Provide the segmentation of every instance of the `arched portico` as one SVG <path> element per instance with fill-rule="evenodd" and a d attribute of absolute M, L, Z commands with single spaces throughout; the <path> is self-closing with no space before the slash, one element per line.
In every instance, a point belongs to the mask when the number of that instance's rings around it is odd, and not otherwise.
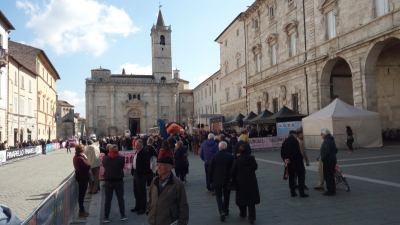
<path fill-rule="evenodd" d="M 325 65 L 322 71 L 320 83 L 320 87 L 321 109 L 327 105 L 336 98 L 339 98 L 347 103 L 352 105 L 354 104 L 352 74 L 350 66 L 345 59 L 338 57 L 328 61 Z"/>
<path fill-rule="evenodd" d="M 391 37 L 382 41 L 375 43 L 370 50 L 367 56 L 365 64 L 365 92 L 366 106 L 368 110 L 379 112 L 381 116 L 382 128 L 400 128 L 400 50 L 400 38 Z"/>

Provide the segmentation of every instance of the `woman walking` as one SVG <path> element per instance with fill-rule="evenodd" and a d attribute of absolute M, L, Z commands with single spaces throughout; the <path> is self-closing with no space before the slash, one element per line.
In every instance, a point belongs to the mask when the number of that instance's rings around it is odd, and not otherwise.
<path fill-rule="evenodd" d="M 348 148 L 350 152 L 353 152 L 354 151 L 353 146 L 354 141 L 353 132 L 350 126 L 346 126 L 347 141 L 346 142 Z"/>
<path fill-rule="evenodd" d="M 236 203 L 240 210 L 240 217 L 246 218 L 248 212 L 248 220 L 252 225 L 256 219 L 256 214 L 255 205 L 260 203 L 260 198 L 258 184 L 255 172 L 258 166 L 256 162 L 254 157 L 248 151 L 247 147 L 243 144 L 238 147 L 239 154 L 233 165 L 232 170 L 232 181 L 236 188 Z"/>
<path fill-rule="evenodd" d="M 189 163 L 187 157 L 187 150 L 183 147 L 183 143 L 182 141 L 178 141 L 176 144 L 175 148 L 175 152 L 174 156 L 175 160 L 175 172 L 177 177 L 183 182 L 187 181 L 186 180 L 186 175 L 188 172 Z"/>

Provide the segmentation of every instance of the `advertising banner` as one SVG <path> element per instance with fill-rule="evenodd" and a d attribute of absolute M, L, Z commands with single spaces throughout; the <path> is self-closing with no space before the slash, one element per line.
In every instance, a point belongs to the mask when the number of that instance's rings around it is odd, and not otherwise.
<path fill-rule="evenodd" d="M 283 137 L 264 137 L 262 138 L 251 138 L 250 137 L 249 142 L 251 149 L 258 150 L 263 149 L 267 149 L 280 148 L 285 138 Z"/>
<path fill-rule="evenodd" d="M 119 154 L 120 155 L 124 157 L 125 159 L 124 173 L 130 173 L 130 171 L 133 165 L 133 159 L 136 153 L 136 151 L 120 151 Z M 101 180 L 103 179 L 104 175 L 104 168 L 101 163 L 100 170 L 100 175 L 99 175 Z M 99 158 L 101 162 L 102 162 L 104 155 L 105 157 L 104 153 L 101 153 Z"/>
<path fill-rule="evenodd" d="M 289 131 L 293 130 L 297 130 L 298 128 L 302 127 L 302 122 L 300 121 L 294 121 L 290 122 L 281 122 L 277 123 L 277 136 L 282 137 L 287 137 L 289 135 Z"/>
<path fill-rule="evenodd" d="M 0 165 L 6 162 L 6 152 L 7 151 L 4 150 L 0 151 Z"/>
<path fill-rule="evenodd" d="M 16 149 L 10 150 L 6 150 L 6 161 L 7 161 L 23 157 L 31 155 L 35 155 L 36 154 L 36 150 L 35 147 L 26 147 L 28 148 Z"/>

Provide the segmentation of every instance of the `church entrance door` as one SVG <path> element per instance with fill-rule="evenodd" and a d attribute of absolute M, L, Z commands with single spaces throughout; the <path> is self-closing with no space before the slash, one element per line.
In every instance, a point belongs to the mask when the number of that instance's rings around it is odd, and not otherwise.
<path fill-rule="evenodd" d="M 131 133 L 131 136 L 134 136 L 140 133 L 140 118 L 129 118 L 129 129 Z"/>

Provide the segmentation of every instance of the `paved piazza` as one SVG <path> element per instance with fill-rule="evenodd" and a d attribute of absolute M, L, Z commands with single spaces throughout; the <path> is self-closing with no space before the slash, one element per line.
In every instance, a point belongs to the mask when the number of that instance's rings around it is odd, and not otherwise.
<path fill-rule="evenodd" d="M 72 160 L 74 154 L 67 154 L 65 149 L 54 151 L 44 155 L 40 155 L 32 158 L 20 160 L 6 165 L 0 166 L 0 176 L 1 180 L 0 185 L 0 204 L 4 204 L 10 207 L 17 215 L 21 219 L 25 219 L 48 195 L 62 183 L 64 179 L 70 175 L 74 170 Z M 74 148 L 70 150 L 74 153 Z"/>
<path fill-rule="evenodd" d="M 359 150 L 352 154 L 342 151 L 338 153 L 339 164 L 348 178 L 352 191 L 347 193 L 343 189 L 339 189 L 335 197 L 326 197 L 311 188 L 317 183 L 316 163 L 307 168 L 306 183 L 310 189 L 310 197 L 306 199 L 296 198 L 291 198 L 289 194 L 288 183 L 282 180 L 283 171 L 279 151 L 261 152 L 255 153 L 259 167 L 257 173 L 261 197 L 261 204 L 256 206 L 257 218 L 256 224 L 293 225 L 328 225 L 332 224 L 349 225 L 396 225 L 400 224 L 399 204 L 400 200 L 400 147 L 386 147 L 385 149 L 369 150 Z M 190 172 L 186 186 L 190 211 L 190 225 L 207 225 L 220 224 L 217 209 L 215 198 L 205 191 L 203 166 L 199 158 L 192 155 L 190 159 Z M 125 179 L 125 197 L 128 219 L 127 224 L 145 225 L 146 216 L 139 216 L 129 211 L 134 205 L 134 200 L 132 188 L 132 177 L 128 175 Z M 240 219 L 238 210 L 234 201 L 234 193 L 232 193 L 230 208 L 231 213 L 224 224 L 249 224 L 246 220 Z M 114 195 L 111 217 L 112 224 L 120 224 L 117 203 Z M 319 151 L 308 151 L 310 159 L 316 160 Z"/>

